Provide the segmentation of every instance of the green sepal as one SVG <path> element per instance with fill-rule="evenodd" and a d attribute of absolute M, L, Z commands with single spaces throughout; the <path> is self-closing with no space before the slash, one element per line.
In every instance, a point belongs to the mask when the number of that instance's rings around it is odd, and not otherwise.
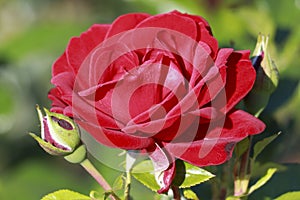
<path fill-rule="evenodd" d="M 62 155 L 66 155 L 71 153 L 71 151 L 61 149 L 54 146 L 50 143 L 45 141 L 44 140 L 33 133 L 29 133 L 29 135 L 35 139 L 44 150 L 48 153 L 52 155 L 57 155 L 55 156 Z"/>
<path fill-rule="evenodd" d="M 47 124 L 52 137 L 55 137 L 55 141 L 66 146 L 72 150 L 74 150 L 80 143 L 80 136 L 79 132 L 80 132 L 78 127 L 72 119 L 67 116 L 64 115 L 59 113 L 51 112 L 48 109 L 44 108 L 45 114 L 46 114 Z M 60 126 L 60 124 L 53 120 L 52 119 L 53 117 L 57 118 L 57 119 L 65 121 L 71 125 L 72 126 L 72 130 L 68 130 Z M 43 122 L 43 117 L 40 109 L 37 105 L 37 109 L 39 116 L 41 125 Z"/>
<path fill-rule="evenodd" d="M 253 160 L 255 160 L 258 155 L 263 151 L 265 147 L 269 144 L 280 135 L 281 132 L 278 132 L 278 133 L 259 141 L 254 145 L 254 149 Z"/>
<path fill-rule="evenodd" d="M 270 96 L 278 86 L 279 79 L 279 75 L 278 70 L 269 53 L 268 46 L 269 41 L 269 37 L 259 33 L 256 46 L 253 55 L 254 59 L 252 64 L 256 66 L 256 80 L 252 89 L 248 95 L 244 98 L 244 104 L 248 112 L 258 117 L 263 110 L 264 110 L 268 103 Z M 257 58 L 262 58 L 261 62 L 255 59 Z"/>
<path fill-rule="evenodd" d="M 268 81 L 265 86 L 264 84 L 265 91 L 271 93 L 275 90 L 278 85 L 279 79 L 279 73 L 277 68 L 275 64 L 270 55 L 268 47 L 269 41 L 269 36 L 267 36 L 263 34 L 259 34 L 258 36 L 258 40 L 257 45 L 254 51 L 253 55 L 255 56 L 259 55 L 262 50 L 264 53 L 264 57 L 266 57 L 262 60 L 261 65 L 262 68 L 268 78 Z"/>
<path fill-rule="evenodd" d="M 68 190 L 62 189 L 64 190 L 59 190 L 55 192 L 49 194 L 43 197 L 41 200 L 91 200 L 91 198 L 87 196 L 74 191 Z"/>
<path fill-rule="evenodd" d="M 68 155 L 64 157 L 68 162 L 76 164 L 77 163 L 81 163 L 86 157 L 86 153 L 87 153 L 85 145 L 83 145 L 79 146 L 76 150 L 75 148 L 75 151 Z"/>
<path fill-rule="evenodd" d="M 38 105 L 36 107 L 41 126 L 41 137 L 38 136 L 32 133 L 29 133 L 30 136 L 34 138 L 45 151 L 51 155 L 62 156 L 68 155 L 75 151 L 81 143 L 80 132 L 78 127 L 74 120 L 62 114 L 51 112 L 48 109 L 44 108 L 45 115 L 43 115 L 42 111 Z"/>

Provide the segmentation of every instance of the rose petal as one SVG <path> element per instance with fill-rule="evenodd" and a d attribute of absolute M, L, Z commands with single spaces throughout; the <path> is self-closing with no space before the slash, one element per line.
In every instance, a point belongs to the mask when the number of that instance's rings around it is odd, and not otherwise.
<path fill-rule="evenodd" d="M 233 149 L 234 145 L 241 140 L 249 135 L 258 134 L 264 130 L 265 126 L 261 121 L 249 114 L 240 110 L 238 110 L 233 112 L 228 115 L 225 122 L 224 127 L 215 127 L 209 132 L 208 132 L 203 140 L 200 140 L 183 143 L 177 143 L 174 141 L 171 143 L 165 143 L 165 148 L 174 156 L 195 165 L 200 166 L 216 165 L 221 164 L 228 160 L 231 156 Z M 198 131 L 203 131 L 200 126 Z"/>
<path fill-rule="evenodd" d="M 191 37 L 192 39 L 196 39 L 197 37 L 197 30 L 196 23 L 192 19 L 186 18 L 181 17 L 174 13 L 164 13 L 166 14 L 162 14 L 149 17 L 140 23 L 137 27 L 137 28 L 148 27 L 159 27 L 173 30 Z"/>
<path fill-rule="evenodd" d="M 65 51 L 54 63 L 52 67 L 52 75 L 53 77 L 60 73 L 65 72 L 73 72 L 73 69 L 70 67 L 69 66 L 66 55 Z"/>
<path fill-rule="evenodd" d="M 228 68 L 227 69 L 227 76 L 226 83 L 225 87 L 227 100 L 226 109 L 227 111 L 234 107 L 237 104 L 244 98 L 251 89 L 252 88 L 255 81 L 256 74 L 255 70 L 250 61 L 249 56 L 250 52 L 245 50 L 245 51 L 234 52 L 229 56 L 227 64 Z"/>
<path fill-rule="evenodd" d="M 151 16 L 150 15 L 145 13 L 133 13 L 131 14 L 123 15 L 117 18 L 112 24 L 108 32 L 107 33 L 106 38 L 110 37 L 114 35 L 122 32 L 128 30 L 135 28 L 137 25 L 138 24 L 147 18 Z"/>
<path fill-rule="evenodd" d="M 168 191 L 170 188 L 173 180 L 176 174 L 176 167 L 175 162 L 172 162 L 169 167 L 165 170 L 163 172 L 162 176 L 163 176 L 162 178 L 161 187 L 157 192 L 160 194 L 168 192 Z"/>
<path fill-rule="evenodd" d="M 179 12 L 176 10 L 174 11 L 172 11 L 172 13 L 177 15 L 180 16 L 186 17 L 191 19 L 197 22 L 197 23 L 201 23 L 205 25 L 206 28 L 210 33 L 211 31 L 210 27 L 207 21 L 203 18 L 199 16 L 195 15 L 188 14 Z"/>
<path fill-rule="evenodd" d="M 102 144 L 110 147 L 117 148 L 125 149 L 127 150 L 144 149 L 154 145 L 154 143 L 153 139 L 149 138 L 133 137 L 135 136 L 124 134 L 124 133 L 117 130 L 112 130 L 108 129 L 92 124 L 88 122 L 81 121 L 77 120 L 79 121 L 76 121 L 79 125 L 92 135 L 94 139 L 95 139 Z"/>
<path fill-rule="evenodd" d="M 52 113 L 53 112 L 63 113 L 63 109 L 68 105 L 61 99 L 61 94 L 58 88 L 56 87 L 50 90 L 48 94 L 48 98 L 52 101 L 51 108 L 52 106 L 51 110 L 53 109 Z"/>
<path fill-rule="evenodd" d="M 169 189 L 175 176 L 176 172 L 175 159 L 166 152 L 157 143 L 154 148 L 149 148 L 148 151 L 151 152 L 149 155 L 150 158 L 153 163 L 155 176 L 156 180 L 160 186 L 161 187 L 157 192 L 161 194 L 162 193 L 166 193 Z"/>
<path fill-rule="evenodd" d="M 177 15 L 189 18 L 197 22 L 198 26 L 198 30 L 199 30 L 197 39 L 195 40 L 204 42 L 204 43 L 209 45 L 211 49 L 212 50 L 210 54 L 212 57 L 214 59 L 218 50 L 218 44 L 217 40 L 213 37 L 212 36 L 212 32 L 210 27 L 207 21 L 203 18 L 199 16 L 187 14 L 184 14 L 177 11 L 175 11 L 171 12 Z"/>
<path fill-rule="evenodd" d="M 210 31 L 206 29 L 204 24 L 201 23 L 199 24 L 200 28 L 200 41 L 204 42 L 205 43 L 210 46 L 210 47 L 212 51 L 210 55 L 214 60 L 217 54 L 218 48 L 218 44 L 217 40 L 213 37 L 212 36 Z"/>
<path fill-rule="evenodd" d="M 153 164 L 154 168 L 154 172 L 164 171 L 165 170 L 169 167 L 172 162 L 173 161 L 169 159 L 170 155 L 167 155 L 166 152 L 163 151 L 157 143 L 156 142 L 155 147 L 153 147 L 148 149 L 149 153 L 149 157 L 151 160 Z"/>
<path fill-rule="evenodd" d="M 69 66 L 71 66 L 75 72 L 77 72 L 81 65 L 83 61 L 87 56 L 93 48 L 94 48 L 102 42 L 110 26 L 110 25 L 95 24 L 87 31 L 81 34 L 80 37 L 73 37 L 70 41 L 66 50 L 66 55 L 68 62 Z"/>

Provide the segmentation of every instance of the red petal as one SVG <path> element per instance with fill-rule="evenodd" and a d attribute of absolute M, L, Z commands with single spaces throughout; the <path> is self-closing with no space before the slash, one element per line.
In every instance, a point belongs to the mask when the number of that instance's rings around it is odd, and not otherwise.
<path fill-rule="evenodd" d="M 190 18 L 197 22 L 197 23 L 201 23 L 205 25 L 206 29 L 210 32 L 211 32 L 210 27 L 207 21 L 203 18 L 199 16 L 195 15 L 188 14 L 179 12 L 175 10 L 176 11 L 173 11 L 171 12 L 177 15 Z"/>
<path fill-rule="evenodd" d="M 177 14 L 173 13 L 165 13 L 167 14 L 163 14 L 152 16 L 146 19 L 140 23 L 137 27 L 137 28 L 148 27 L 159 27 L 173 30 L 191 37 L 192 38 L 196 40 L 197 36 L 197 27 L 195 21 L 189 18 L 178 16 Z"/>
<path fill-rule="evenodd" d="M 71 72 L 73 72 L 73 70 L 69 65 L 66 57 L 66 53 L 63 53 L 54 63 L 52 67 L 52 75 L 53 77 L 60 73 L 68 71 Z"/>
<path fill-rule="evenodd" d="M 229 114 L 226 118 L 225 123 L 223 127 L 219 125 L 212 128 L 213 129 L 206 134 L 205 139 L 188 142 L 176 143 L 175 141 L 172 143 L 165 143 L 165 148 L 174 156 L 198 166 L 202 166 L 215 165 L 221 164 L 228 160 L 231 156 L 233 149 L 234 145 L 241 140 L 249 135 L 257 134 L 263 131 L 265 127 L 264 123 L 259 120 L 251 115 L 241 110 L 237 110 Z M 200 125 L 199 132 L 204 132 Z"/>
<path fill-rule="evenodd" d="M 96 24 L 91 27 L 90 27 L 88 31 L 81 34 L 80 37 L 73 37 L 70 41 L 66 50 L 66 54 L 69 66 L 73 68 L 76 73 L 80 67 L 83 61 L 87 56 L 93 48 L 94 48 L 101 43 L 104 39 L 108 29 L 109 29 L 110 25 L 109 25 Z"/>
<path fill-rule="evenodd" d="M 150 138 L 147 138 L 135 137 L 131 135 L 126 134 L 117 130 L 113 130 L 107 129 L 98 125 L 95 125 L 88 122 L 80 121 L 78 119 L 77 123 L 89 133 L 100 143 L 107 146 L 115 148 L 127 149 L 129 150 L 140 149 L 144 149 L 154 145 L 154 141 Z"/>
<path fill-rule="evenodd" d="M 228 111 L 241 101 L 247 94 L 252 88 L 255 81 L 256 75 L 256 73 L 254 67 L 253 67 L 249 58 L 249 54 L 250 52 L 245 50 L 245 51 L 234 52 L 229 56 L 227 64 L 228 68 L 227 69 L 227 76 L 225 88 L 226 92 L 227 102 L 226 110 Z"/>
<path fill-rule="evenodd" d="M 175 162 L 172 162 L 169 167 L 169 168 L 164 171 L 163 174 L 163 183 L 161 187 L 157 192 L 160 194 L 168 192 L 168 191 L 171 186 L 173 180 L 176 174 L 176 167 Z"/>
<path fill-rule="evenodd" d="M 140 22 L 144 20 L 150 16 L 149 14 L 139 13 L 131 13 L 133 14 L 129 14 L 123 15 L 117 18 L 112 24 L 106 36 L 106 38 L 110 37 L 114 35 L 122 32 L 128 30 L 135 28 Z"/>
<path fill-rule="evenodd" d="M 157 192 L 161 194 L 162 193 L 166 193 L 169 189 L 176 174 L 176 172 L 175 159 L 162 149 L 156 143 L 155 147 L 149 148 L 148 151 L 151 152 L 149 155 L 153 163 L 154 167 L 154 171 L 156 178 L 156 180 L 160 186 L 161 187 Z"/>
<path fill-rule="evenodd" d="M 154 149 L 153 147 L 148 149 L 149 155 L 150 158 L 153 164 L 154 168 L 154 172 L 162 171 L 167 170 L 173 161 L 169 157 L 171 156 L 166 154 L 163 150 L 163 149 L 160 148 L 158 144 L 155 144 L 155 145 Z"/>
<path fill-rule="evenodd" d="M 203 18 L 199 16 L 187 14 L 184 14 L 177 11 L 173 11 L 172 13 L 182 17 L 186 17 L 191 19 L 195 21 L 198 25 L 198 32 L 197 41 L 201 41 L 205 43 L 210 47 L 212 51 L 211 54 L 212 58 L 215 58 L 216 54 L 218 50 L 218 44 L 217 40 L 213 37 L 211 29 L 207 21 Z"/>
<path fill-rule="evenodd" d="M 210 30 L 207 30 L 205 27 L 205 25 L 200 23 L 199 25 L 200 27 L 200 34 L 199 32 L 200 37 L 200 41 L 204 42 L 205 43 L 210 47 L 212 51 L 210 55 L 214 60 L 217 54 L 218 48 L 218 43 L 216 39 L 212 36 Z"/>
<path fill-rule="evenodd" d="M 48 97 L 51 101 L 52 99 L 52 106 L 51 110 L 53 112 L 57 112 L 62 113 L 64 108 L 68 105 L 60 98 L 61 94 L 59 90 L 57 89 L 59 88 L 53 88 L 49 91 L 48 96 Z M 55 109 L 55 111 L 52 110 L 53 109 Z"/>

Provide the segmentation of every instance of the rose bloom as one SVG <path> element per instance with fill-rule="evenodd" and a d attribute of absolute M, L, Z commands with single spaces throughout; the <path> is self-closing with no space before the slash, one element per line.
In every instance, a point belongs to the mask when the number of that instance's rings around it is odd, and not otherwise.
<path fill-rule="evenodd" d="M 217 41 L 213 36 L 209 24 L 201 17 L 173 11 L 168 13 L 151 16 L 143 13 L 127 14 L 119 17 L 111 24 L 95 24 L 79 36 L 71 39 L 66 50 L 53 65 L 51 82 L 56 86 L 49 92 L 49 97 L 52 101 L 52 107 L 51 111 L 61 113 L 74 118 L 78 124 L 93 136 L 99 143 L 111 147 L 148 153 L 154 164 L 155 169 L 162 172 L 159 193 L 168 191 L 174 178 L 176 169 L 175 160 L 180 159 L 197 166 L 205 166 L 222 164 L 230 158 L 235 144 L 250 135 L 257 134 L 263 131 L 265 126 L 262 122 L 253 116 L 235 107 L 246 95 L 251 90 L 256 77 L 256 73 L 251 63 L 248 50 L 236 51 L 230 48 L 219 48 Z"/>

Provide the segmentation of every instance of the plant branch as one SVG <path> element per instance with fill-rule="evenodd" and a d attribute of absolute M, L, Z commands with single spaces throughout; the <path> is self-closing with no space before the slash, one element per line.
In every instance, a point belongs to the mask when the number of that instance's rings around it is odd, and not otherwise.
<path fill-rule="evenodd" d="M 113 192 L 111 187 L 104 178 L 94 166 L 88 159 L 86 159 L 80 163 L 83 168 L 96 180 L 105 191 L 105 192 L 110 193 L 110 199 L 113 200 L 119 200 L 120 198 Z"/>
<path fill-rule="evenodd" d="M 247 193 L 250 178 L 251 174 L 250 157 L 250 151 L 252 140 L 252 136 L 249 136 L 249 145 L 247 149 L 241 156 L 236 164 L 234 171 L 234 179 L 235 177 L 234 184 L 234 194 L 235 196 L 239 196 Z"/>
<path fill-rule="evenodd" d="M 180 200 L 181 199 L 180 190 L 179 192 L 179 187 L 177 186 L 172 186 L 171 188 L 173 192 L 173 199 L 176 200 Z"/>
<path fill-rule="evenodd" d="M 131 182 L 131 178 L 130 171 L 127 171 L 126 174 L 126 179 L 124 193 L 124 200 L 130 200 L 130 192 Z"/>

